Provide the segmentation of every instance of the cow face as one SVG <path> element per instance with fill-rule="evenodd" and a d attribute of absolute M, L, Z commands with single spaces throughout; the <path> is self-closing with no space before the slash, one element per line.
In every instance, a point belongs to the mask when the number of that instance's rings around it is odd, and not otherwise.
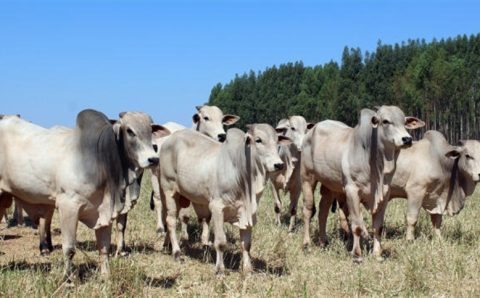
<path fill-rule="evenodd" d="M 288 137 L 295 145 L 298 151 L 301 151 L 303 140 L 308 130 L 313 127 L 313 123 L 307 123 L 304 117 L 300 116 L 291 116 L 287 119 L 280 120 L 276 128 L 277 133 L 284 136 Z"/>
<path fill-rule="evenodd" d="M 156 151 L 158 151 L 157 143 L 157 139 L 171 134 L 169 130 L 161 125 L 153 124 L 150 116 L 142 112 L 123 112 L 119 115 L 121 119 L 114 123 L 114 129 L 118 137 L 122 140 L 124 148 L 131 162 L 138 168 L 145 168 L 158 165 L 159 160 L 158 155 Z"/>
<path fill-rule="evenodd" d="M 237 122 L 240 118 L 235 115 L 224 115 L 222 111 L 218 107 L 214 106 L 209 106 L 206 105 L 202 106 L 196 106 L 198 112 L 192 117 L 196 130 L 220 142 L 224 142 L 226 138 L 226 134 L 223 125 L 231 125 Z"/>
<path fill-rule="evenodd" d="M 471 177 L 472 181 L 476 182 L 480 182 L 480 142 L 475 140 L 467 140 L 463 141 L 460 141 L 460 146 L 456 147 L 451 150 L 447 152 L 446 156 L 454 159 L 459 158 L 458 165 L 459 169 L 461 170 L 466 177 Z"/>
<path fill-rule="evenodd" d="M 247 144 L 255 148 L 256 159 L 268 172 L 272 172 L 282 170 L 285 166 L 278 153 L 277 146 L 279 144 L 288 145 L 292 143 L 289 138 L 281 135 L 277 135 L 276 131 L 269 124 L 257 124 L 253 125 L 247 125 L 248 131 L 246 135 L 246 140 Z"/>
<path fill-rule="evenodd" d="M 379 127 L 379 136 L 384 143 L 394 146 L 396 148 L 401 148 L 410 147 L 412 144 L 412 137 L 405 129 L 414 129 L 422 127 L 426 124 L 419 119 L 414 117 L 405 117 L 405 116 L 402 110 L 395 106 L 381 106 L 378 110 L 375 116 L 372 117 L 372 127 Z"/>

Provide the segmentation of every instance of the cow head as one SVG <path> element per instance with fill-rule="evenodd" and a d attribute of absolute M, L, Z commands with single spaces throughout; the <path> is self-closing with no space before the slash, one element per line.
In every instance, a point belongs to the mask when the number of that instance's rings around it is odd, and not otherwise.
<path fill-rule="evenodd" d="M 231 125 L 237 122 L 240 118 L 235 115 L 224 115 L 222 111 L 218 107 L 214 106 L 209 106 L 206 105 L 202 106 L 197 106 L 197 113 L 194 114 L 192 118 L 196 130 L 220 142 L 224 142 L 226 138 L 226 134 L 223 125 Z"/>
<path fill-rule="evenodd" d="M 285 166 L 278 153 L 277 146 L 279 144 L 288 145 L 292 143 L 288 137 L 281 135 L 277 135 L 276 131 L 269 124 L 255 124 L 247 126 L 248 131 L 245 136 L 247 146 L 253 146 L 255 151 L 256 161 L 262 165 L 266 170 L 268 172 L 272 172 L 282 170 Z"/>
<path fill-rule="evenodd" d="M 406 117 L 401 109 L 395 106 L 381 106 L 371 120 L 372 126 L 374 127 L 378 127 L 379 131 L 379 137 L 383 143 L 392 145 L 396 148 L 404 148 L 412 145 L 412 137 L 405 129 L 416 129 L 424 126 L 426 124 L 419 119 L 414 117 Z"/>
<path fill-rule="evenodd" d="M 297 150 L 301 151 L 303 140 L 308 130 L 312 128 L 314 124 L 306 122 L 305 118 L 301 116 L 291 116 L 287 119 L 281 119 L 277 125 L 276 130 L 278 134 L 288 137 L 296 146 Z"/>
<path fill-rule="evenodd" d="M 452 147 L 445 155 L 450 158 L 454 159 L 458 159 L 458 165 L 459 169 L 465 177 L 469 177 L 475 182 L 480 182 L 480 142 L 475 140 L 461 140 L 458 147 Z"/>
<path fill-rule="evenodd" d="M 145 168 L 158 165 L 159 160 L 157 152 L 157 139 L 169 135 L 170 131 L 166 128 L 160 125 L 154 124 L 151 118 L 148 114 L 141 112 L 123 112 L 119 114 L 120 119 L 112 122 L 117 137 L 123 144 L 124 149 L 130 161 L 138 168 Z"/>

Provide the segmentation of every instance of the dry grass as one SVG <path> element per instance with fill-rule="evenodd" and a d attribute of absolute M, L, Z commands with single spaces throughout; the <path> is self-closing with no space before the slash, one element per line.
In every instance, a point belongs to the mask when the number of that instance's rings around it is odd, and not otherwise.
<path fill-rule="evenodd" d="M 199 229 L 195 219 L 191 220 L 190 228 L 193 241 L 182 246 L 186 261 L 181 263 L 175 262 L 170 255 L 161 250 L 161 242 L 154 233 L 154 214 L 148 207 L 150 185 L 144 185 L 140 202 L 129 215 L 129 229 L 127 233 L 127 244 L 131 250 L 131 256 L 111 260 L 112 278 L 106 282 L 100 279 L 96 264 L 98 257 L 94 247 L 94 232 L 80 225 L 78 234 L 79 248 L 74 260 L 79 276 L 76 287 L 72 289 L 65 288 L 62 283 L 63 260 L 60 245 L 60 235 L 55 235 L 53 240 L 56 248 L 53 254 L 47 257 L 39 257 L 37 236 L 31 228 L 8 228 L 1 224 L 0 236 L 5 236 L 5 240 L 0 241 L 0 297 L 47 296 L 113 297 L 152 296 L 198 296 L 255 297 L 376 296 L 480 296 L 480 227 L 476 216 L 480 211 L 478 191 L 470 200 L 460 215 L 444 220 L 443 241 L 433 239 L 428 216 L 423 211 L 417 230 L 417 240 L 411 243 L 405 242 L 405 200 L 395 200 L 389 205 L 386 221 L 386 233 L 383 243 L 388 258 L 381 264 L 368 254 L 363 264 L 355 265 L 350 259 L 346 244 L 339 235 L 336 215 L 330 214 L 328 226 L 330 244 L 325 250 L 314 246 L 307 252 L 302 251 L 302 225 L 300 220 L 293 235 L 288 235 L 286 224 L 281 227 L 275 226 L 272 198 L 268 191 L 262 199 L 259 212 L 259 221 L 254 230 L 252 254 L 256 271 L 253 275 L 246 277 L 239 272 L 240 256 L 237 230 L 226 224 L 230 246 L 225 256 L 227 273 L 223 278 L 214 275 L 214 251 L 204 251 L 198 243 Z M 56 215 L 53 227 L 58 227 Z M 316 231 L 316 218 L 313 222 Z"/>

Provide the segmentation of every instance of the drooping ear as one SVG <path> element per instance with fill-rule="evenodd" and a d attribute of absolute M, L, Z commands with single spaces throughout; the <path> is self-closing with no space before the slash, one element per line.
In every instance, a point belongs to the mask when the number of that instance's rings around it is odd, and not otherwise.
<path fill-rule="evenodd" d="M 253 138 L 251 134 L 250 133 L 246 133 L 245 136 L 245 144 L 246 146 L 250 146 L 252 142 L 252 138 Z"/>
<path fill-rule="evenodd" d="M 151 125 L 152 129 L 152 134 L 154 138 L 161 138 L 170 135 L 171 133 L 169 129 L 161 125 L 153 124 Z"/>
<path fill-rule="evenodd" d="M 120 112 L 119 115 L 120 119 L 121 118 L 128 112 Z"/>
<path fill-rule="evenodd" d="M 195 113 L 192 117 L 193 123 L 196 124 L 200 121 L 200 117 L 198 113 Z"/>
<path fill-rule="evenodd" d="M 204 106 L 196 106 L 197 111 L 201 111 L 199 110 Z"/>
<path fill-rule="evenodd" d="M 120 121 L 114 120 L 109 120 L 113 127 L 114 132 L 117 140 L 121 139 L 120 138 L 121 132 L 121 125 Z"/>
<path fill-rule="evenodd" d="M 280 136 L 279 134 L 277 143 L 283 145 L 290 145 L 292 143 L 291 139 L 285 136 L 281 135 Z"/>
<path fill-rule="evenodd" d="M 379 117 L 375 115 L 373 117 L 372 115 L 371 121 L 372 127 L 375 128 L 377 127 L 380 121 Z"/>
<path fill-rule="evenodd" d="M 224 115 L 223 120 L 222 118 L 222 123 L 225 125 L 232 125 L 237 122 L 240 118 L 241 117 L 234 115 L 230 115 Z"/>
<path fill-rule="evenodd" d="M 307 123 L 307 131 L 311 129 L 315 126 L 315 123 Z"/>
<path fill-rule="evenodd" d="M 422 127 L 425 126 L 425 122 L 415 117 L 408 116 L 406 117 L 405 118 L 405 128 L 410 129 L 417 129 Z"/>
<path fill-rule="evenodd" d="M 115 125 L 113 124 L 117 123 L 117 120 L 115 119 L 109 119 L 110 124 Z"/>
<path fill-rule="evenodd" d="M 455 159 L 459 158 L 463 150 L 463 148 L 457 147 L 453 147 L 447 152 L 446 152 L 445 156 L 452 159 Z"/>

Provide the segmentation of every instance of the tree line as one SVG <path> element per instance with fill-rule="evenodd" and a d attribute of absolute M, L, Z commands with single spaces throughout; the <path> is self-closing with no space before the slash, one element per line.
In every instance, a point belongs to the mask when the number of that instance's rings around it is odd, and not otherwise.
<path fill-rule="evenodd" d="M 344 48 L 341 63 L 331 61 L 323 65 L 305 66 L 301 61 L 274 66 L 258 72 L 251 71 L 242 75 L 237 75 L 226 85 L 219 83 L 213 87 L 209 99 L 209 104 L 218 106 L 228 113 L 234 113 L 241 116 L 239 124 L 242 128 L 246 123 L 266 122 L 274 125 L 282 118 L 292 115 L 303 115 L 309 122 L 317 122 L 326 119 L 340 120 L 353 127 L 357 122 L 360 109 L 366 107 L 371 108 L 384 104 L 398 105 L 406 114 L 418 117 L 426 122 L 425 130 L 434 129 L 443 132 L 451 144 L 461 139 L 480 139 L 480 34 L 470 36 L 462 35 L 452 38 L 431 41 L 419 40 L 409 40 L 400 44 L 386 45 L 379 42 L 374 53 L 363 52 L 358 48 Z M 421 137 L 422 131 L 418 131 L 416 137 Z"/>

